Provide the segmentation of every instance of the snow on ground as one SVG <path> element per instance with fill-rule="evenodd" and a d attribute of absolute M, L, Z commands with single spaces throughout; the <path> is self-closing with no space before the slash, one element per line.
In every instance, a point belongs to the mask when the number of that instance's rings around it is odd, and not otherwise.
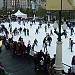
<path fill-rule="evenodd" d="M 24 27 L 29 29 L 30 32 L 29 33 L 30 35 L 29 36 L 25 36 L 23 32 L 20 34 L 13 37 L 14 39 L 14 41 L 18 41 L 19 37 L 22 36 L 24 40 L 24 44 L 27 45 L 28 44 L 28 40 L 32 41 L 31 42 L 31 46 L 32 45 L 35 38 L 38 40 L 38 46 L 35 46 L 35 51 L 40 51 L 41 49 L 44 50 L 43 45 L 42 47 L 43 43 L 43 40 L 46 35 L 45 28 L 44 29 L 45 25 L 44 23 L 42 26 L 43 27 L 39 29 L 39 33 L 37 34 L 35 34 L 36 28 L 38 28 L 39 23 L 37 21 L 36 23 L 31 26 L 33 27 L 30 27 L 30 22 L 26 23 L 25 22 L 25 27 L 21 22 L 21 25 L 18 24 L 18 22 L 11 22 L 12 26 L 12 31 L 15 27 L 20 28 L 20 27 L 24 28 Z M 70 31 L 67 27 L 67 30 L 68 34 L 67 32 L 68 38 L 65 39 L 64 34 L 62 37 L 62 43 L 63 41 L 62 48 L 62 62 L 70 66 L 71 66 L 71 61 L 74 54 L 75 56 L 75 46 L 74 44 L 73 51 L 74 52 L 69 51 L 71 50 L 67 48 L 69 48 L 69 40 L 70 36 L 75 42 L 75 36 L 74 38 L 75 35 L 71 36 L 70 35 Z M 53 35 L 51 35 L 52 39 L 52 42 L 50 48 L 48 45 L 48 53 L 50 54 L 51 58 L 52 58 L 55 53 L 56 55 L 56 46 L 57 36 L 54 32 L 53 25 L 52 23 L 50 28 L 47 28 L 47 33 L 50 33 L 51 28 L 53 31 Z M 8 28 L 9 31 L 9 23 L 5 22 L 7 23 L 1 23 L 4 24 L 6 28 Z M 66 72 L 67 72 L 69 67 L 64 67 Z M 11 34 L 9 34 L 9 37 L 11 37 Z M 0 35 L 4 35 L 2 34 L 0 34 Z"/>

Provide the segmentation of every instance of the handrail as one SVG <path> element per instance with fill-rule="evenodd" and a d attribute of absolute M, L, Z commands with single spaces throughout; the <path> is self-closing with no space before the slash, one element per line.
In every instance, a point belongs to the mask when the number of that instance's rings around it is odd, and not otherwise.
<path fill-rule="evenodd" d="M 70 67 L 68 68 L 72 68 L 72 67 L 64 63 L 61 63 L 64 65 Z"/>
<path fill-rule="evenodd" d="M 69 67 L 70 69 L 70 73 L 72 69 L 71 70 L 72 67 L 64 63 L 61 63 Z M 74 67 L 73 70 L 75 70 Z"/>

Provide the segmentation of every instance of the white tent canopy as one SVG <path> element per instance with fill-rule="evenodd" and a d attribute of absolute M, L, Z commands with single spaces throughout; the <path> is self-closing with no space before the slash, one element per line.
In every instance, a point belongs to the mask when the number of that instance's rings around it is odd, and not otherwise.
<path fill-rule="evenodd" d="M 26 19 L 27 18 L 27 14 L 25 14 L 21 12 L 20 11 L 19 9 L 15 14 L 12 14 L 18 17 L 21 17 Z"/>

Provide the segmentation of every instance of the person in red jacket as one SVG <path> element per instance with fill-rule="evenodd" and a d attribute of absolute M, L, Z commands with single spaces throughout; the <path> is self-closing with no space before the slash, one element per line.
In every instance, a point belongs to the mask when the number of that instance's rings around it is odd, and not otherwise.
<path fill-rule="evenodd" d="M 50 22 L 48 22 L 48 29 L 50 26 Z"/>

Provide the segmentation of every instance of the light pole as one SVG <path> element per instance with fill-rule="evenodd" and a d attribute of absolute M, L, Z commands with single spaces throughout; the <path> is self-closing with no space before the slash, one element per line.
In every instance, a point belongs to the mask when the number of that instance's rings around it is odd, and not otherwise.
<path fill-rule="evenodd" d="M 7 12 L 10 23 L 11 21 L 11 12 L 9 12 L 11 11 Z"/>
<path fill-rule="evenodd" d="M 55 63 L 54 67 L 55 65 L 56 75 L 62 75 L 62 70 L 64 70 L 62 63 L 62 45 L 61 36 L 66 34 L 65 33 L 67 27 L 66 23 L 64 23 L 62 29 L 63 27 L 64 32 L 61 33 L 61 17 L 62 5 L 62 0 L 61 1 L 61 10 L 59 10 L 59 23 L 57 24 L 56 20 L 53 26 L 55 31 L 54 32 L 58 35 L 58 39 L 56 43 L 57 43 L 56 50 L 56 58 Z M 56 31 L 57 27 L 57 25 L 59 29 L 58 32 Z"/>
<path fill-rule="evenodd" d="M 47 11 L 48 18 L 48 22 L 50 22 L 50 17 L 51 19 L 50 15 L 50 11 Z"/>
<path fill-rule="evenodd" d="M 63 23 L 62 28 L 64 32 L 61 33 L 56 31 L 57 27 L 59 27 L 60 23 L 58 26 L 58 22 L 57 24 L 56 20 L 53 26 L 54 28 L 54 32 L 58 35 L 58 39 L 56 43 L 57 43 L 56 50 L 56 56 L 55 65 L 54 66 L 56 71 L 56 75 L 58 75 L 62 74 L 62 70 L 64 70 L 62 63 L 62 45 L 61 36 L 66 34 L 67 25 L 65 21 L 64 24 Z M 60 29 L 59 28 L 59 30 L 60 30 Z"/>

